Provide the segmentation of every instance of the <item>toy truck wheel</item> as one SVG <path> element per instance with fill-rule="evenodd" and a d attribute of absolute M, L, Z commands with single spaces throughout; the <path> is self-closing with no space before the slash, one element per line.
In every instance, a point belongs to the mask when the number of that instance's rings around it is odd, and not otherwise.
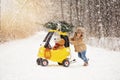
<path fill-rule="evenodd" d="M 64 67 L 69 67 L 70 63 L 68 59 L 63 60 L 63 63 L 62 63 Z"/>
<path fill-rule="evenodd" d="M 44 59 L 42 61 L 42 66 L 47 66 L 48 64 L 48 60 Z"/>
<path fill-rule="evenodd" d="M 38 65 L 41 65 L 42 59 L 43 58 L 38 58 L 36 61 Z"/>

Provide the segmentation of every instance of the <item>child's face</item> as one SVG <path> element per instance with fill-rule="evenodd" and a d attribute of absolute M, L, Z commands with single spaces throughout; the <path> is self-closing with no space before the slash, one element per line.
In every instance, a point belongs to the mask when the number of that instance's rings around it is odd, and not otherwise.
<path fill-rule="evenodd" d="M 81 35 L 80 31 L 78 34 L 77 32 L 77 37 L 80 37 Z"/>

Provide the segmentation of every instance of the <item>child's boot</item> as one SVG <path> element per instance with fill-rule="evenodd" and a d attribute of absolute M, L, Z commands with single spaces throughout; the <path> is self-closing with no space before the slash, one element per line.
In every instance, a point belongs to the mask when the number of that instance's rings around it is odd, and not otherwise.
<path fill-rule="evenodd" d="M 88 62 L 85 62 L 83 66 L 88 66 Z"/>

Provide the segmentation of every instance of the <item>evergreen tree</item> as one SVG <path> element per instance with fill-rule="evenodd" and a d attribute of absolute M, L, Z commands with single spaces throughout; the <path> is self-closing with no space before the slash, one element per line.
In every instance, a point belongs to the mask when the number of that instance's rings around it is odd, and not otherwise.
<path fill-rule="evenodd" d="M 74 26 L 73 25 L 68 23 L 65 21 L 61 21 L 57 22 L 48 22 L 43 26 L 49 29 L 56 30 L 58 29 L 59 30 L 63 32 L 72 32 L 72 30 Z M 60 24 L 60 29 L 58 25 Z"/>

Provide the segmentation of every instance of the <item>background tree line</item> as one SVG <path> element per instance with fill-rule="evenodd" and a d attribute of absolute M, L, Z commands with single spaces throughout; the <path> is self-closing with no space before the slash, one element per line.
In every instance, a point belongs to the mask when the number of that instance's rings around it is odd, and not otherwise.
<path fill-rule="evenodd" d="M 87 30 L 87 34 L 88 32 L 89 36 L 101 38 L 99 37 L 120 37 L 120 1 L 118 0 L 50 0 L 54 2 L 54 4 L 57 4 L 57 6 L 61 6 L 61 16 L 61 20 L 64 20 L 76 26 L 78 26 L 85 27 Z M 56 8 L 59 9 L 60 9 L 60 8 Z"/>

